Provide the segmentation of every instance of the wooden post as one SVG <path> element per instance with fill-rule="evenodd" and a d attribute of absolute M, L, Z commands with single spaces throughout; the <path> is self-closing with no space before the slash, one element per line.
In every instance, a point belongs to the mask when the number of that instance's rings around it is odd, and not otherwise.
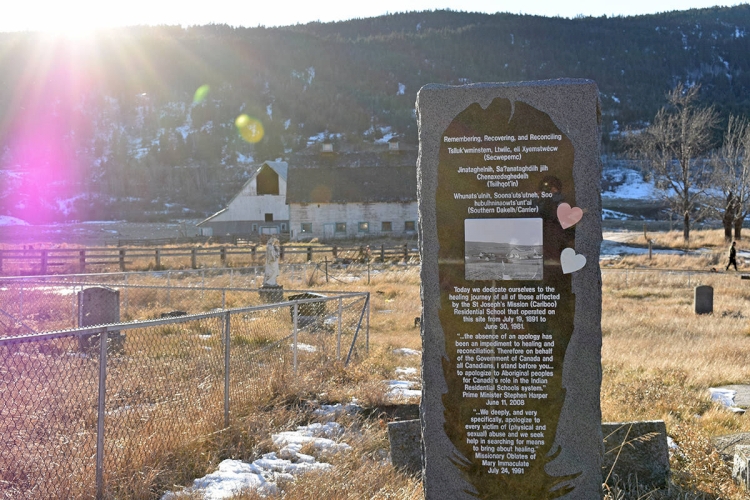
<path fill-rule="evenodd" d="M 191 268 L 193 269 L 197 269 L 197 252 L 196 248 L 192 248 L 191 251 Z"/>
<path fill-rule="evenodd" d="M 325 271 L 326 283 L 330 282 L 329 281 L 328 268 L 328 260 L 326 255 L 325 260 Z"/>
<path fill-rule="evenodd" d="M 79 253 L 79 273 L 83 274 L 84 272 L 85 274 L 86 260 L 86 251 L 84 250 L 80 250 Z"/>
<path fill-rule="evenodd" d="M 284 260 L 284 248 L 286 248 L 282 245 L 279 245 L 280 251 L 279 259 L 280 261 Z"/>
<path fill-rule="evenodd" d="M 41 253 L 40 274 L 45 275 L 47 274 L 48 254 L 48 250 L 41 250 Z"/>
<path fill-rule="evenodd" d="M 385 251 L 384 244 L 381 244 L 381 248 L 380 257 L 381 262 L 385 262 Z"/>
<path fill-rule="evenodd" d="M 221 247 L 220 250 L 220 258 L 222 266 L 226 267 L 226 247 Z"/>
<path fill-rule="evenodd" d="M 125 258 L 126 250 L 121 248 L 119 251 L 119 261 L 120 271 L 124 272 L 125 270 Z"/>
<path fill-rule="evenodd" d="M 0 273 L 4 272 L 3 271 L 3 252 L 4 251 L 0 250 Z"/>
<path fill-rule="evenodd" d="M 252 263 L 255 264 L 256 260 L 256 257 L 257 245 L 254 245 L 251 250 Z"/>
<path fill-rule="evenodd" d="M 404 263 L 407 263 L 408 261 L 408 246 L 405 242 L 404 247 L 403 253 L 404 255 Z"/>
<path fill-rule="evenodd" d="M 311 262 L 312 260 L 312 247 L 307 247 L 307 262 Z"/>
<path fill-rule="evenodd" d="M 155 264 L 156 270 L 160 270 L 161 268 L 161 263 L 160 259 L 161 257 L 160 253 L 161 253 L 160 249 L 157 248 L 155 251 Z"/>
<path fill-rule="evenodd" d="M 334 246 L 332 248 L 332 254 L 334 259 L 338 258 L 337 257 L 337 248 L 338 247 Z"/>

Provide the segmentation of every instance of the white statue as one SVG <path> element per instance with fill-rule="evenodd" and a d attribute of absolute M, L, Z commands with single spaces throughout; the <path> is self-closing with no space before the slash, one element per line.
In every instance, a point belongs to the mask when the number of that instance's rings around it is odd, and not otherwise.
<path fill-rule="evenodd" d="M 279 259 L 280 253 L 279 240 L 275 237 L 271 237 L 268 242 L 266 248 L 264 281 L 263 286 L 277 286 L 276 280 L 279 274 Z"/>

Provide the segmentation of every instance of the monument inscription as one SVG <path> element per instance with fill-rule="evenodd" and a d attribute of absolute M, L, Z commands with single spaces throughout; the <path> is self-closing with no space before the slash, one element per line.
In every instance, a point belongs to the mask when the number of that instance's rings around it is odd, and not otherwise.
<path fill-rule="evenodd" d="M 432 498 L 484 498 L 588 498 L 600 488 L 599 456 L 601 444 L 599 401 L 600 369 L 600 287 L 597 243 L 600 239 L 600 208 L 597 186 L 588 180 L 599 175 L 596 86 L 588 81 L 568 81 L 507 85 L 484 85 L 465 87 L 426 86 L 419 93 L 420 145 L 419 171 L 425 320 L 423 324 L 424 364 L 423 430 L 425 437 L 425 492 Z M 573 337 L 589 344 L 571 355 L 568 351 Z M 571 358 L 583 371 L 577 375 L 565 377 Z M 578 274 L 594 276 L 594 283 L 574 282 Z M 584 387 L 572 387 L 571 383 L 582 375 L 589 377 Z M 580 440 L 582 428 L 591 431 L 591 437 Z M 577 237 L 580 226 L 585 229 L 580 245 Z M 578 307 L 594 307 L 578 314 Z M 574 421 L 579 429 L 567 429 Z"/>

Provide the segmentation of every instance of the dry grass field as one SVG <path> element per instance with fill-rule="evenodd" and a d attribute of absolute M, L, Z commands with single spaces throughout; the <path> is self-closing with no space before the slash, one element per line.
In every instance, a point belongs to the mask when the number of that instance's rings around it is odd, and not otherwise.
<path fill-rule="evenodd" d="M 750 431 L 750 417 L 733 413 L 709 399 L 708 387 L 750 382 L 750 313 L 746 306 L 750 296 L 750 285 L 736 273 L 710 272 L 712 266 L 723 270 L 726 246 L 720 231 L 695 231 L 690 247 L 708 249 L 701 255 L 660 255 L 623 258 L 603 268 L 603 379 L 601 393 L 603 420 L 609 422 L 662 419 L 678 449 L 671 452 L 672 479 L 668 490 L 650 491 L 628 483 L 606 489 L 607 499 L 743 499 L 748 495 L 732 483 L 730 469 L 711 445 L 711 437 L 729 433 Z M 192 479 L 213 471 L 221 460 L 231 458 L 251 461 L 272 450 L 271 434 L 315 421 L 310 403 L 348 403 L 355 397 L 364 411 L 338 420 L 346 427 L 346 440 L 353 450 L 326 458 L 334 466 L 331 472 L 304 475 L 280 485 L 283 499 L 294 500 L 317 498 L 354 499 L 422 499 L 421 481 L 417 478 L 392 469 L 387 459 L 388 443 L 386 426 L 394 401 L 389 399 L 384 381 L 393 378 L 396 367 L 419 367 L 419 357 L 401 357 L 393 351 L 402 347 L 421 349 L 421 338 L 413 320 L 421 311 L 418 267 L 394 266 L 390 270 L 371 273 L 369 285 L 364 274 L 332 269 L 329 283 L 321 272 L 305 277 L 310 289 L 371 292 L 370 356 L 346 368 L 340 362 L 320 366 L 318 372 L 270 380 L 247 407 L 238 410 L 238 423 L 225 430 L 149 457 L 149 461 L 118 476 L 117 498 L 158 498 L 163 491 L 189 485 Z M 714 314 L 699 316 L 693 314 L 693 287 L 701 283 L 714 286 Z M 681 233 L 649 233 L 656 248 L 683 248 Z M 236 499 L 260 499 L 257 493 L 237 493 Z M 647 245 L 642 234 L 632 243 Z M 750 244 L 739 242 L 739 251 L 750 249 Z"/>

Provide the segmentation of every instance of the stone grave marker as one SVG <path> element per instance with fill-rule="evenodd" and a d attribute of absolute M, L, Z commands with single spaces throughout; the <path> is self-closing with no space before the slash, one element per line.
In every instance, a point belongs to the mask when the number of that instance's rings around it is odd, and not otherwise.
<path fill-rule="evenodd" d="M 602 474 L 604 482 L 609 479 L 608 483 L 613 485 L 620 481 L 626 484 L 633 480 L 637 480 L 639 484 L 652 488 L 666 488 L 670 472 L 669 455 L 666 426 L 665 421 L 658 420 L 654 421 L 641 421 L 618 423 L 602 423 L 602 430 L 604 437 L 605 453 Z"/>
<path fill-rule="evenodd" d="M 120 323 L 120 296 L 119 291 L 106 287 L 90 287 L 78 292 L 78 326 L 82 327 Z M 87 351 L 98 346 L 99 335 L 85 335 L 79 337 L 79 350 Z M 108 332 L 109 346 L 116 350 L 121 350 L 125 339 L 124 335 L 119 332 Z"/>
<path fill-rule="evenodd" d="M 598 87 L 590 80 L 558 80 L 505 84 L 478 84 L 456 87 L 429 84 L 420 90 L 417 100 L 420 145 L 418 167 L 423 299 L 423 396 L 421 404 L 426 499 L 459 499 L 487 498 L 516 500 L 545 498 L 588 499 L 601 497 L 602 436 L 600 403 L 601 365 L 601 277 L 598 263 L 601 238 L 601 222 Z"/>
<path fill-rule="evenodd" d="M 713 287 L 706 285 L 696 286 L 694 290 L 694 306 L 695 314 L 709 314 L 713 313 Z"/>

